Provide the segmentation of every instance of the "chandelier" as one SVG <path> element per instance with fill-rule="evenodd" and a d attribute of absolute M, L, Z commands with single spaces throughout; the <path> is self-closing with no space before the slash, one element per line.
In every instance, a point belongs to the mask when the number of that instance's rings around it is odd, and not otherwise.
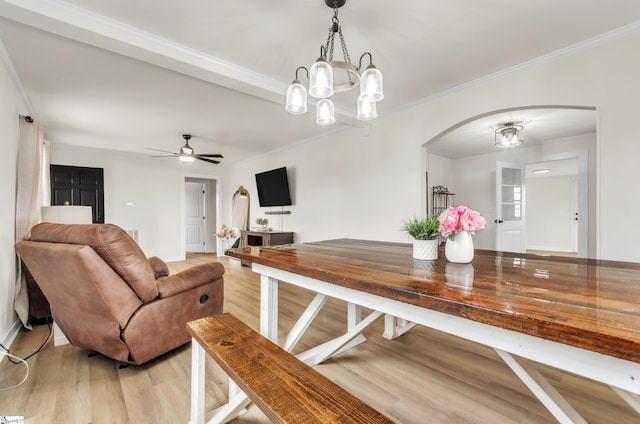
<path fill-rule="evenodd" d="M 358 67 L 352 64 L 348 52 L 338 17 L 338 9 L 344 5 L 347 0 L 325 0 L 326 5 L 334 10 L 334 14 L 326 42 L 320 48 L 320 56 L 309 70 L 303 66 L 296 68 L 295 79 L 288 88 L 285 109 L 291 114 L 302 114 L 307 112 L 307 90 L 300 82 L 298 78 L 298 71 L 304 70 L 309 80 L 309 95 L 320 100 L 316 104 L 316 123 L 320 125 L 329 125 L 335 123 L 334 105 L 330 98 L 334 93 L 350 90 L 360 85 L 360 94 L 357 99 L 357 118 L 361 120 L 370 120 L 377 117 L 376 103 L 383 99 L 383 80 L 382 73 L 373 65 L 371 53 L 366 52 L 361 55 Z M 336 33 L 338 34 L 340 46 L 343 56 L 343 61 L 334 60 L 334 46 Z M 334 84 L 334 71 L 344 72 L 346 81 L 341 84 Z M 362 62 L 366 55 L 369 59 L 369 64 L 361 74 Z"/>
<path fill-rule="evenodd" d="M 523 130 L 523 126 L 518 123 L 514 122 L 506 122 L 508 123 L 499 124 L 497 129 L 495 131 L 495 146 L 502 148 L 514 147 L 522 144 L 524 141 L 519 137 L 519 133 Z"/>

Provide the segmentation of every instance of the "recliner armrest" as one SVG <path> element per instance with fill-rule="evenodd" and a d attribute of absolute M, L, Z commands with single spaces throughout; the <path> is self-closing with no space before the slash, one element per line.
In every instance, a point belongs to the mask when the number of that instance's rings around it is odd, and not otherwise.
<path fill-rule="evenodd" d="M 148 258 L 149 263 L 153 271 L 156 280 L 159 278 L 169 276 L 170 274 L 168 267 L 163 260 L 156 256 L 153 256 Z"/>
<path fill-rule="evenodd" d="M 159 278 L 156 282 L 160 298 L 166 298 L 174 295 L 208 283 L 216 280 L 222 277 L 225 271 L 224 266 L 218 262 L 214 262 L 195 266 L 170 276 Z"/>

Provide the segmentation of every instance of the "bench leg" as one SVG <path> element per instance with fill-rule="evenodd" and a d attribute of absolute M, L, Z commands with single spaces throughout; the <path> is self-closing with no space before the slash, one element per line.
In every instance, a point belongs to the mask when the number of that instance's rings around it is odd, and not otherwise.
<path fill-rule="evenodd" d="M 233 395 L 232 394 L 232 388 L 230 384 L 229 402 L 221 407 L 213 411 L 210 418 L 206 423 L 209 424 L 223 424 L 233 420 L 243 413 L 245 409 L 251 402 L 251 400 L 244 392 L 240 391 Z"/>
<path fill-rule="evenodd" d="M 190 424 L 205 424 L 204 399 L 205 377 L 205 350 L 196 340 L 192 338 L 192 354 L 191 387 L 191 415 Z"/>

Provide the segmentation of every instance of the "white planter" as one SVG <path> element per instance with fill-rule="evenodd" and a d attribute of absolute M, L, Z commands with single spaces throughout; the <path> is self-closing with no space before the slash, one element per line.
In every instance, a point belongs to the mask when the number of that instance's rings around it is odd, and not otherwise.
<path fill-rule="evenodd" d="M 438 258 L 438 239 L 431 240 L 413 240 L 413 258 L 420 260 L 434 260 Z"/>

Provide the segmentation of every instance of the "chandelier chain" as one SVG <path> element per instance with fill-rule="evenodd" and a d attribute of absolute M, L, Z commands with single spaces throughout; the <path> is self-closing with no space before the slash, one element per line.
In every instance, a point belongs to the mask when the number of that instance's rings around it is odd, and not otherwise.
<path fill-rule="evenodd" d="M 344 38 L 338 16 L 338 8 L 334 6 L 334 15 L 332 19 L 332 25 L 329 29 L 327 39 L 325 45 L 325 54 L 327 55 L 326 59 L 328 62 L 332 62 L 334 58 L 334 54 L 335 34 L 338 33 L 344 62 L 351 64 L 351 60 L 348 51 Z M 350 85 L 354 85 L 355 83 L 351 74 L 347 72 L 347 77 Z"/>

